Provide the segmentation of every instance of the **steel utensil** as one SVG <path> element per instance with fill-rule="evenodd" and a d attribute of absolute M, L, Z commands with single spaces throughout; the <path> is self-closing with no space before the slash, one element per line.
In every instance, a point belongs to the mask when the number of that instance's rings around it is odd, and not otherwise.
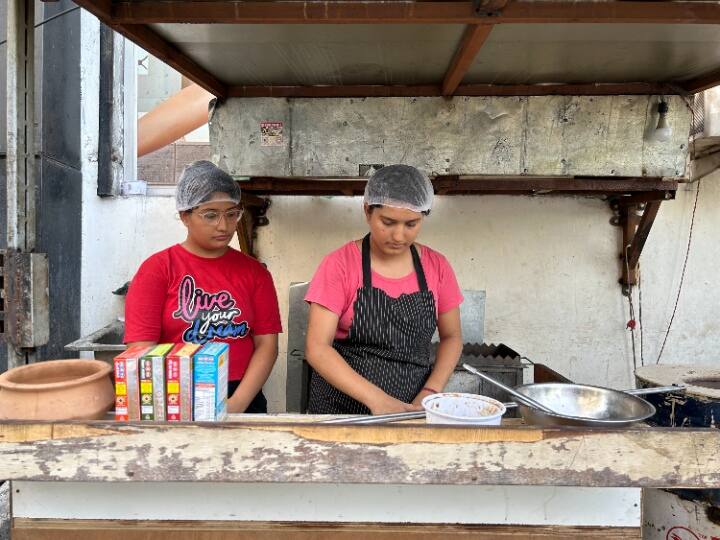
<path fill-rule="evenodd" d="M 319 423 L 334 424 L 378 424 L 416 419 L 425 418 L 425 411 L 413 411 L 411 412 L 394 413 L 382 415 L 369 415 L 335 418 L 328 420 L 323 420 Z M 686 385 L 623 390 L 622 392 L 635 395 L 643 395 L 674 392 L 681 392 L 685 390 Z M 505 402 L 504 404 L 507 409 L 518 407 L 517 402 Z"/>
<path fill-rule="evenodd" d="M 548 413 L 526 406 L 521 403 L 517 405 L 526 423 L 543 426 L 619 427 L 623 427 L 645 420 L 655 414 L 655 407 L 640 397 L 620 391 L 596 386 L 564 383 L 544 383 L 520 386 L 519 390 L 546 404 L 556 412 Z"/>
<path fill-rule="evenodd" d="M 513 396 L 521 403 L 523 403 L 530 407 L 537 409 L 547 414 L 556 414 L 553 410 L 532 398 L 509 387 L 489 376 L 483 373 L 466 363 L 461 366 L 466 370 L 494 385 L 500 388 Z"/>

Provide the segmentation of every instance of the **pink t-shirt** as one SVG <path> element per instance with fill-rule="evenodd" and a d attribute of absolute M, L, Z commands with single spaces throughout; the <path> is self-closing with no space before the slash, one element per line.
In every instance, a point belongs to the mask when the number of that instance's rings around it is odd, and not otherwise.
<path fill-rule="evenodd" d="M 357 290 L 363 286 L 362 263 L 361 248 L 352 240 L 326 256 L 316 270 L 305 297 L 305 301 L 319 304 L 337 314 L 339 318 L 336 339 L 343 339 L 347 336 L 352 322 L 354 311 L 353 306 L 357 296 Z M 435 299 L 436 311 L 440 314 L 447 312 L 462 304 L 463 298 L 453 270 L 446 258 L 441 254 L 423 245 L 419 250 L 420 256 L 428 287 Z M 381 289 L 391 297 L 396 298 L 403 294 L 410 294 L 420 291 L 415 271 L 401 278 L 389 278 L 383 276 L 372 270 L 372 286 Z"/>

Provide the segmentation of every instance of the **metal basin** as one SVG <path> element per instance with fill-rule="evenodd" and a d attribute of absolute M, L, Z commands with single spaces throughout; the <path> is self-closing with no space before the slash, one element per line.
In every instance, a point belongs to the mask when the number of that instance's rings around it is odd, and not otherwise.
<path fill-rule="evenodd" d="M 115 321 L 106 326 L 65 346 L 65 350 L 77 352 L 88 351 L 93 351 L 95 359 L 112 362 L 113 358 L 126 349 L 126 347 L 123 343 L 124 327 L 124 323 L 120 321 Z"/>
<path fill-rule="evenodd" d="M 586 385 L 560 383 L 526 384 L 515 389 L 532 398 L 559 414 L 548 414 L 518 403 L 518 407 L 526 423 L 545 426 L 623 427 L 645 420 L 655 414 L 655 407 L 645 400 L 636 396 L 612 389 Z"/>

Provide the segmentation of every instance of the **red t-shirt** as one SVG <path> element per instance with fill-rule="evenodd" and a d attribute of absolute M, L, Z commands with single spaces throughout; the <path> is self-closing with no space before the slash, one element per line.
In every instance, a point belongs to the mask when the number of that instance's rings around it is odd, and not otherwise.
<path fill-rule="evenodd" d="M 227 342 L 230 348 L 229 380 L 242 380 L 254 350 L 253 335 L 276 334 L 282 332 L 277 297 L 271 275 L 258 261 L 231 248 L 219 258 L 204 258 L 191 253 L 180 245 L 175 245 L 153 255 L 143 262 L 132 281 L 127 295 L 125 309 L 125 342 L 150 341 L 161 343 L 205 343 L 209 341 Z"/>

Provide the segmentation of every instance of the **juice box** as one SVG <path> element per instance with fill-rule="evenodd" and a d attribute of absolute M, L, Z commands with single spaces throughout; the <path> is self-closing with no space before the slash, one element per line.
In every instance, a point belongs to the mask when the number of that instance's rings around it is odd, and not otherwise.
<path fill-rule="evenodd" d="M 149 350 L 141 359 L 139 368 L 140 376 L 140 400 L 141 420 L 148 420 L 165 421 L 165 380 L 164 376 L 165 364 L 165 357 L 169 351 L 173 348 L 174 344 L 160 344 Z"/>
<path fill-rule="evenodd" d="M 203 346 L 196 344 L 186 344 L 182 343 L 176 345 L 170 352 L 166 358 L 166 388 L 167 410 L 167 421 L 192 421 L 193 369 L 193 355 Z"/>
<path fill-rule="evenodd" d="M 212 342 L 207 344 L 195 354 L 193 361 L 194 395 L 194 421 L 221 421 L 227 418 L 227 404 L 229 348 L 227 343 Z"/>
<path fill-rule="evenodd" d="M 138 365 L 139 359 L 151 348 L 137 345 L 129 348 L 114 358 L 115 398 L 115 420 L 120 421 L 136 421 L 140 420 L 139 377 L 138 370 Z"/>

